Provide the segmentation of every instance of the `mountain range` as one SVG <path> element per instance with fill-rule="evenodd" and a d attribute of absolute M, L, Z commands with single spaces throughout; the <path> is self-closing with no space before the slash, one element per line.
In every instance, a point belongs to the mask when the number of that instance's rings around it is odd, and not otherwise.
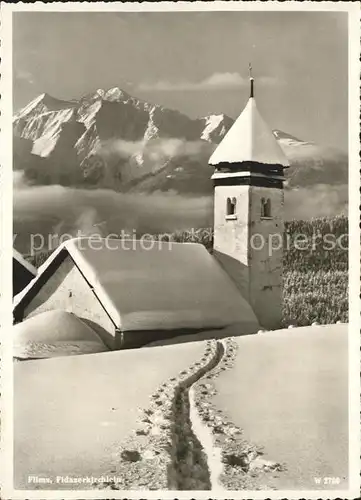
<path fill-rule="evenodd" d="M 27 182 L 40 185 L 59 184 L 64 186 L 96 188 L 109 188 L 121 192 L 139 192 L 172 191 L 187 195 L 212 193 L 211 173 L 212 169 L 208 164 L 209 157 L 232 125 L 234 121 L 225 114 L 211 115 L 193 120 L 180 112 L 141 100 L 116 87 L 106 91 L 100 89 L 79 99 L 61 100 L 43 93 L 15 114 L 13 121 L 14 140 L 13 144 L 14 170 L 23 171 Z M 317 184 L 337 185 L 347 183 L 348 159 L 345 153 L 337 149 L 303 141 L 279 130 L 273 130 L 274 135 L 291 163 L 286 173 L 288 187 L 302 187 Z"/>

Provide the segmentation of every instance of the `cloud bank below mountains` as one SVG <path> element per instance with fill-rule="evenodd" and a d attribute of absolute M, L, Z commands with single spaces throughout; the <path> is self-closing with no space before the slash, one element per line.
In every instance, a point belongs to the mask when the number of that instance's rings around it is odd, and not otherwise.
<path fill-rule="evenodd" d="M 84 237 L 96 234 L 106 236 L 110 233 L 120 234 L 122 230 L 137 236 L 147 233 L 152 234 L 211 227 L 213 223 L 213 196 L 187 197 L 171 192 L 156 192 L 152 194 L 132 193 L 119 193 L 106 189 L 96 189 L 92 190 L 69 188 L 57 185 L 43 186 L 28 186 L 20 172 L 16 172 L 14 178 L 14 231 L 17 235 L 15 245 L 18 250 L 25 253 L 29 250 L 31 234 L 42 234 L 46 239 L 52 235 L 68 234 L 77 237 L 79 230 Z M 285 219 L 309 219 L 314 217 L 331 216 L 338 214 L 347 214 L 348 187 L 344 185 L 333 186 L 325 185 L 318 185 L 311 187 L 285 190 Z"/>
<path fill-rule="evenodd" d="M 16 233 L 15 248 L 24 253 L 29 252 L 31 235 L 38 234 L 43 235 L 47 241 L 53 235 L 67 234 L 73 236 L 80 236 L 79 230 L 84 237 L 99 234 L 105 237 L 111 233 L 120 234 L 124 231 L 133 236 L 140 236 L 145 233 L 155 234 L 168 232 L 172 233 L 176 230 L 184 230 L 189 228 L 210 227 L 213 221 L 212 198 L 208 196 L 189 198 L 181 196 L 171 192 L 147 194 L 135 193 L 118 193 L 109 189 L 97 189 L 93 190 L 69 188 L 57 185 L 47 186 L 27 186 L 21 174 L 17 173 L 14 183 L 14 233 Z"/>
<path fill-rule="evenodd" d="M 116 155 L 121 158 L 128 158 L 134 155 L 146 153 L 149 158 L 153 161 L 160 161 L 165 159 L 176 158 L 182 156 L 193 156 L 205 152 L 214 151 L 215 145 L 202 141 L 187 141 L 180 139 L 166 139 L 161 138 L 150 141 L 127 141 L 119 139 L 111 139 L 103 141 L 95 153 L 104 158 Z"/>

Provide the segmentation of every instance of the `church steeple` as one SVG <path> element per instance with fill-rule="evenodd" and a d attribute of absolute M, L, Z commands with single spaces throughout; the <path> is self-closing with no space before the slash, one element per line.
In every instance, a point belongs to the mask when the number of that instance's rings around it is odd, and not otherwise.
<path fill-rule="evenodd" d="M 211 156 L 209 162 L 215 169 L 212 178 L 214 182 L 214 255 L 236 284 L 240 292 L 252 307 L 261 325 L 269 329 L 280 328 L 282 312 L 282 277 L 283 209 L 284 203 L 283 180 L 283 169 L 289 166 L 288 161 L 273 133 L 261 116 L 256 106 L 254 81 L 251 64 L 249 64 L 250 95 L 245 108 Z M 277 240 L 277 245 L 272 244 Z"/>

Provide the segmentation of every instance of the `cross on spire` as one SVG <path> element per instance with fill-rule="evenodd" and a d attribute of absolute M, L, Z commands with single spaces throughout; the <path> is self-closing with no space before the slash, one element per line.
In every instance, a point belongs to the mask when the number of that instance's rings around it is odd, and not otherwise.
<path fill-rule="evenodd" d="M 249 69 L 250 87 L 250 98 L 253 98 L 254 96 L 254 79 L 252 75 L 252 65 L 253 64 L 249 63 Z"/>

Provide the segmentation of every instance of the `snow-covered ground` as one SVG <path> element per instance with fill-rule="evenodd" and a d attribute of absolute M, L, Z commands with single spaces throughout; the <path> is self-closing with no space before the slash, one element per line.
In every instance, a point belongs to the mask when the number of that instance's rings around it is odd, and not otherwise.
<path fill-rule="evenodd" d="M 104 474 L 115 475 L 119 461 L 119 447 L 122 441 L 128 437 L 137 426 L 137 420 L 141 415 L 141 410 L 148 407 L 151 395 L 163 383 L 176 376 L 184 369 L 196 362 L 204 355 L 205 343 L 189 343 L 176 346 L 157 347 L 39 360 L 18 362 L 14 366 L 15 389 L 14 408 L 14 445 L 15 487 L 29 489 L 40 487 L 35 484 L 29 484 L 27 479 L 29 475 L 55 478 L 59 476 L 100 476 Z M 69 484 L 54 483 L 40 486 L 49 489 L 69 488 Z M 71 485 L 70 488 L 84 489 L 92 486 L 86 485 Z"/>
<path fill-rule="evenodd" d="M 224 412 L 231 421 L 243 430 L 245 440 L 263 448 L 264 458 L 284 464 L 285 470 L 267 474 L 267 486 L 279 489 L 347 489 L 348 477 L 348 347 L 347 338 L 348 324 L 297 328 L 235 338 L 239 347 L 234 367 L 223 372 L 215 381 L 217 393 L 213 399 L 213 404 Z M 323 484 L 324 477 L 340 478 L 333 484 Z M 317 484 L 317 478 L 322 478 L 321 484 Z"/>

